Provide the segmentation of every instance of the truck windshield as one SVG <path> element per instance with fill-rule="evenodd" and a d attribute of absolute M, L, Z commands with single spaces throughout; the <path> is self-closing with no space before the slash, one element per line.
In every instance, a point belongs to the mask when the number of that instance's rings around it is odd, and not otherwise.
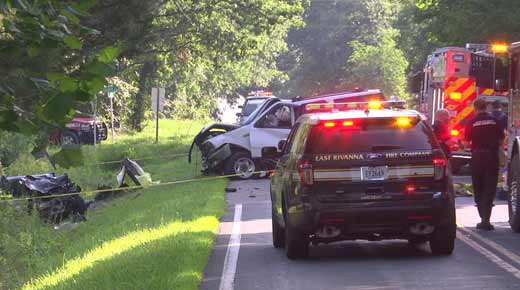
<path fill-rule="evenodd" d="M 247 117 L 248 116 L 254 112 L 265 100 L 266 99 L 250 99 L 246 101 L 246 102 L 243 109 L 242 115 Z"/>
<path fill-rule="evenodd" d="M 263 103 L 256 108 L 245 120 L 241 125 L 243 126 L 252 123 L 260 113 L 264 111 L 269 106 L 280 101 L 279 99 L 273 98 L 274 99 L 269 99 L 263 100 Z"/>

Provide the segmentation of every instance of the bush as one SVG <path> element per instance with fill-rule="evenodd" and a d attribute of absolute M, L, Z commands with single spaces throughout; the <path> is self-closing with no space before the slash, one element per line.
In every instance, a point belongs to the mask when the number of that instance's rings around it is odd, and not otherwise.
<path fill-rule="evenodd" d="M 7 167 L 16 160 L 21 153 L 25 152 L 29 152 L 33 147 L 32 139 L 31 138 L 21 134 L 3 131 L 0 131 L 0 162 L 3 166 Z"/>

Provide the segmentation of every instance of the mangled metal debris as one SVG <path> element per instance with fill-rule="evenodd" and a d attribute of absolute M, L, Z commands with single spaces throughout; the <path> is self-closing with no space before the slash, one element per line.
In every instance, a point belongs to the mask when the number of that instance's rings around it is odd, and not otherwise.
<path fill-rule="evenodd" d="M 13 199 L 22 199 L 27 200 L 27 210 L 30 214 L 36 211 L 40 218 L 48 223 L 59 224 L 66 220 L 74 222 L 85 221 L 87 209 L 95 202 L 102 201 L 114 197 L 118 194 L 124 192 L 124 190 L 112 189 L 110 186 L 102 185 L 98 187 L 98 192 L 93 200 L 86 200 L 80 195 L 81 191 L 81 187 L 72 182 L 66 174 L 57 177 L 54 173 L 7 177 L 2 175 L 0 178 L 0 190 L 11 195 Z M 117 176 L 117 183 L 119 188 L 126 188 L 130 186 L 124 182 L 127 175 L 133 183 L 138 186 L 146 186 L 153 183 L 150 174 L 144 171 L 142 167 L 136 162 L 126 158 L 121 161 L 121 170 Z"/>
<path fill-rule="evenodd" d="M 81 188 L 70 180 L 67 175 L 57 176 L 53 173 L 45 174 L 8 177 L 1 177 L 0 187 L 10 194 L 15 198 L 29 197 L 27 204 L 27 209 L 29 213 L 36 211 L 42 220 L 47 222 L 57 224 L 66 219 L 71 219 L 74 221 L 84 221 L 86 212 L 90 203 L 80 196 Z"/>

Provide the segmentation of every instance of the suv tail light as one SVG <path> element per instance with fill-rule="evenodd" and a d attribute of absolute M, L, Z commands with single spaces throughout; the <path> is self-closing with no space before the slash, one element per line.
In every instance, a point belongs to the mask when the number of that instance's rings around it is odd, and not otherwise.
<path fill-rule="evenodd" d="M 297 163 L 298 170 L 300 178 L 301 183 L 306 186 L 308 186 L 313 185 L 314 181 L 313 171 L 313 167 L 309 160 L 298 160 Z"/>
<path fill-rule="evenodd" d="M 437 180 L 441 180 L 443 177 L 444 179 L 446 169 L 447 161 L 444 157 L 434 157 L 433 161 L 434 167 L 434 179 Z"/>

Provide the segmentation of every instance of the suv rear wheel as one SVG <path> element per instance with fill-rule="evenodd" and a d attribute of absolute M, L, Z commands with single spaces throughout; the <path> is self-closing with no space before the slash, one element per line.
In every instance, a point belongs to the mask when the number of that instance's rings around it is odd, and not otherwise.
<path fill-rule="evenodd" d="M 437 255 L 451 255 L 454 249 L 455 240 L 456 234 L 456 225 L 441 227 L 437 227 L 432 234 L 430 241 L 430 246 L 432 254 Z"/>
<path fill-rule="evenodd" d="M 233 154 L 226 162 L 225 167 L 225 173 L 228 175 L 237 175 L 236 178 L 244 179 L 248 179 L 254 176 L 254 172 L 256 171 L 256 167 L 255 163 L 252 158 L 250 153 L 246 151 L 238 151 Z"/>
<path fill-rule="evenodd" d="M 293 229 L 288 225 L 286 223 L 285 232 L 285 246 L 286 256 L 290 259 L 294 260 L 295 259 L 304 259 L 308 257 L 309 243 L 308 238 L 304 235 Z"/>

